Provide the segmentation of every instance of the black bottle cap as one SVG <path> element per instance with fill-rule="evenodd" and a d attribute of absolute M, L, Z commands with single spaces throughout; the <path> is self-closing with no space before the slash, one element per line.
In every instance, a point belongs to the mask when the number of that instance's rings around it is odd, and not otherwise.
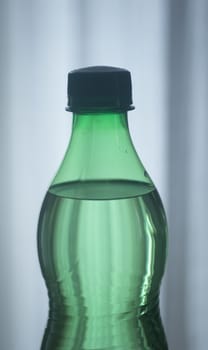
<path fill-rule="evenodd" d="M 68 105 L 66 110 L 76 112 L 90 112 L 102 110 L 111 111 L 125 111 L 133 109 L 132 102 L 132 95 L 131 76 L 129 71 L 125 69 L 105 66 L 92 66 L 71 71 L 68 75 Z"/>

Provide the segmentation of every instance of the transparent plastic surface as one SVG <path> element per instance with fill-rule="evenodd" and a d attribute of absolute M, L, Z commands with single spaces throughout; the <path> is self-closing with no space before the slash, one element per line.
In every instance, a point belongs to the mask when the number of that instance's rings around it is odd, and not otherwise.
<path fill-rule="evenodd" d="M 130 172 L 132 178 L 126 180 L 129 168 L 122 171 L 123 163 L 115 159 L 116 168 L 111 164 L 111 169 L 106 170 L 107 175 L 111 172 L 111 178 L 105 177 L 105 170 L 100 173 L 104 178 L 93 179 L 93 170 L 89 162 L 83 159 L 82 166 L 77 164 L 77 173 L 85 173 L 85 180 L 79 175 L 78 179 L 72 179 L 69 165 L 64 164 L 68 158 L 72 162 L 73 154 L 67 154 L 62 165 L 66 170 L 60 169 L 45 198 L 41 211 L 38 230 L 38 252 L 43 275 L 48 289 L 50 306 L 49 318 L 42 344 L 41 350 L 133 349 L 148 350 L 166 350 L 167 346 L 159 311 L 159 289 L 165 266 L 167 226 L 164 210 L 158 193 L 135 154 L 133 147 L 130 152 L 128 131 L 124 149 L 128 149 L 129 157 L 135 160 Z M 97 154 L 108 163 L 105 150 L 98 147 L 93 150 L 90 139 L 87 150 L 92 149 L 91 159 Z M 112 153 L 116 153 L 120 134 L 117 129 L 116 133 L 117 145 L 113 139 L 110 145 Z M 96 162 L 94 172 L 98 175 L 100 170 Z M 79 142 L 83 141 L 82 132 L 78 136 Z M 78 151 L 74 161 L 80 160 Z M 112 175 L 120 173 L 119 179 Z M 97 127 L 99 132 L 102 121 Z M 121 121 L 124 116 L 118 115 Z"/>

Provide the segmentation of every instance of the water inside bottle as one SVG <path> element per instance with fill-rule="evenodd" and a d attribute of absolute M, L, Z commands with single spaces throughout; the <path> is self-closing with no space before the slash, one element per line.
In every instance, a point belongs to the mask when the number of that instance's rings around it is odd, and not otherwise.
<path fill-rule="evenodd" d="M 151 350 L 166 350 L 167 346 L 159 312 L 158 299 L 160 282 L 163 274 L 166 254 L 166 223 L 164 211 L 158 194 L 154 187 L 147 184 L 134 181 L 112 181 L 83 181 L 59 184 L 50 188 L 44 200 L 40 217 L 38 235 L 38 247 L 41 266 L 48 290 L 50 303 L 49 319 L 41 349 L 46 350 L 86 350 L 90 349 Z"/>

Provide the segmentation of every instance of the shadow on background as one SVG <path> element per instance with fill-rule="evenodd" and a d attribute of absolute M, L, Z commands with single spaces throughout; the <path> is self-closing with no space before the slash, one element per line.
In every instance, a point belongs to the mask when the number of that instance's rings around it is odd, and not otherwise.
<path fill-rule="evenodd" d="M 170 1 L 169 26 L 169 41 L 168 50 L 169 68 L 168 72 L 169 84 L 169 96 L 168 141 L 169 153 L 168 157 L 169 163 L 168 181 L 169 201 L 168 205 L 169 209 L 169 248 L 167 277 L 167 303 L 166 308 L 167 316 L 167 323 L 166 327 L 168 335 L 168 339 L 171 349 L 180 349 L 188 350 L 187 344 L 186 323 L 186 270 L 188 267 L 186 264 L 186 243 L 188 231 L 187 222 L 188 218 L 187 207 L 187 195 L 189 190 L 187 181 L 189 169 L 189 100 L 190 70 L 189 49 L 187 21 L 187 0 L 177 0 L 175 1 Z"/>

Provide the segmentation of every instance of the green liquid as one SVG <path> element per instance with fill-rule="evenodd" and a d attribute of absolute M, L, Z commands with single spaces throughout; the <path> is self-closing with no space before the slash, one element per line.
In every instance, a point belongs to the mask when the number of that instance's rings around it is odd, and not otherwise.
<path fill-rule="evenodd" d="M 46 350 L 85 350 L 92 349 L 159 350 L 168 349 L 160 317 L 158 303 L 159 288 L 164 269 L 166 254 L 166 238 L 167 230 L 166 221 L 162 205 L 157 192 L 153 187 L 143 183 L 123 181 L 87 181 L 66 183 L 51 187 L 45 198 L 41 211 L 38 234 L 38 250 L 43 275 L 48 289 L 50 304 L 49 318 L 41 349 Z"/>

